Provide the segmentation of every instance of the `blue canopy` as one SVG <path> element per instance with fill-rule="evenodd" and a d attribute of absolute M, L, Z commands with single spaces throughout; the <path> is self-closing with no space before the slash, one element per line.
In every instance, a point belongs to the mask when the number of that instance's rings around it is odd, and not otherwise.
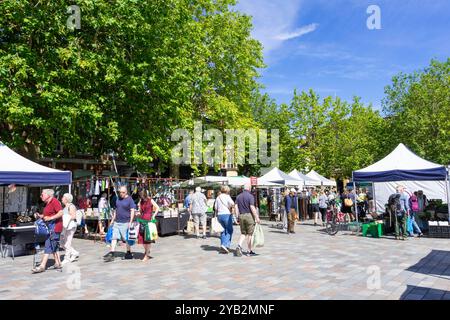
<path fill-rule="evenodd" d="M 383 159 L 366 168 L 359 170 L 353 172 L 353 181 L 358 182 L 363 181 L 378 182 L 401 181 L 439 181 L 446 180 L 447 172 L 445 166 L 430 162 L 421 158 L 408 149 L 405 145 L 400 144 L 395 150 Z"/>
<path fill-rule="evenodd" d="M 15 184 L 22 185 L 43 186 L 66 185 L 70 185 L 72 181 L 72 175 L 70 171 L 62 171 L 40 165 L 27 159 L 16 153 L 2 143 L 0 141 L 0 185 Z"/>

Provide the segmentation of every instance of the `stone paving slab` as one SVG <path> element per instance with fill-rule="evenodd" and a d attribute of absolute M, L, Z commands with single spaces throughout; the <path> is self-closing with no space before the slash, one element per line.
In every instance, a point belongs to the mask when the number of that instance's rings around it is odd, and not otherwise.
<path fill-rule="evenodd" d="M 266 245 L 256 250 L 260 255 L 253 257 L 236 257 L 231 254 L 219 254 L 220 241 L 216 236 L 201 240 L 181 235 L 160 238 L 152 248 L 152 259 L 145 264 L 140 261 L 143 250 L 141 246 L 134 246 L 135 260 L 123 260 L 119 258 L 110 263 L 104 263 L 102 257 L 108 250 L 106 244 L 74 238 L 74 246 L 81 254 L 79 260 L 65 267 L 63 272 L 49 270 L 41 274 L 31 274 L 32 256 L 0 259 L 0 299 L 184 299 L 188 300 L 221 299 L 239 300 L 244 299 L 293 299 L 297 300 L 314 299 L 372 300 L 379 299 L 405 299 L 410 300 L 433 299 L 450 299 L 450 255 L 448 239 L 415 238 L 405 241 L 395 241 L 388 237 L 379 239 L 365 238 L 341 231 L 335 236 L 330 236 L 323 232 L 323 228 L 305 224 L 296 226 L 296 234 L 286 235 L 271 227 L 273 223 L 263 222 Z M 233 248 L 240 234 L 239 228 L 235 227 L 233 238 Z M 123 254 L 126 246 L 121 246 L 117 249 Z"/>

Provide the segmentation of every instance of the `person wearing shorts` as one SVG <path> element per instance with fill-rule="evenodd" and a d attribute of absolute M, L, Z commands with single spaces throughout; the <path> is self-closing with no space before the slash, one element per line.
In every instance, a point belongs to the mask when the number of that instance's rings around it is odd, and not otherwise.
<path fill-rule="evenodd" d="M 242 255 L 242 246 L 244 241 L 246 240 L 248 248 L 247 256 L 253 256 L 257 254 L 252 250 L 252 236 L 254 231 L 255 223 L 260 223 L 260 220 L 256 210 L 255 204 L 255 200 L 254 196 L 250 193 L 251 185 L 246 185 L 242 193 L 237 196 L 235 206 L 236 214 L 239 215 L 241 234 L 238 245 L 236 249 L 236 256 L 241 257 Z"/>
<path fill-rule="evenodd" d="M 196 233 L 197 239 L 200 239 L 200 224 L 202 225 L 203 233 L 202 239 L 206 239 L 206 226 L 207 218 L 206 214 L 207 208 L 207 199 L 205 195 L 201 192 L 201 188 L 197 187 L 195 192 L 190 198 L 190 211 L 194 221 L 194 228 Z"/>
<path fill-rule="evenodd" d="M 120 199 L 117 200 L 115 213 L 112 218 L 111 223 L 113 230 L 111 246 L 111 251 L 106 255 L 104 257 L 105 262 L 110 262 L 114 260 L 115 256 L 115 248 L 118 240 L 126 241 L 127 237 L 128 230 L 130 226 L 134 219 L 136 205 L 133 199 L 128 194 L 128 189 L 123 185 L 120 189 Z M 125 259 L 133 259 L 130 246 L 127 242 L 126 246 L 127 248 L 127 252 L 125 255 Z"/>
<path fill-rule="evenodd" d="M 45 242 L 44 256 L 39 267 L 32 268 L 32 273 L 40 273 L 45 271 L 47 262 L 50 254 L 54 255 L 55 262 L 54 269 L 62 269 L 59 252 L 59 245 L 60 235 L 63 229 L 63 225 L 62 220 L 63 212 L 61 204 L 54 196 L 54 189 L 44 189 L 41 194 L 41 198 L 46 204 L 42 214 L 36 213 L 36 218 L 41 218 L 47 223 L 50 233 Z"/>

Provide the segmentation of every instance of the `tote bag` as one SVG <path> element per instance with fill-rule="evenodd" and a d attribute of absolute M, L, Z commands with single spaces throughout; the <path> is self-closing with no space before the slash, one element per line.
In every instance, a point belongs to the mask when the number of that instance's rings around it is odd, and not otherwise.
<path fill-rule="evenodd" d="M 264 245 L 264 235 L 262 227 L 258 222 L 255 226 L 254 232 L 252 238 L 252 245 L 255 247 L 263 247 Z"/>
<path fill-rule="evenodd" d="M 225 230 L 219 222 L 217 217 L 213 217 L 211 221 L 211 229 L 213 233 L 221 233 Z"/>

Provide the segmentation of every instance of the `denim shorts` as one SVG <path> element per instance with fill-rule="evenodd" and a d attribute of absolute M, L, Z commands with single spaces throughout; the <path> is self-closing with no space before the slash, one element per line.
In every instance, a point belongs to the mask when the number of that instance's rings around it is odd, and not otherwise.
<path fill-rule="evenodd" d="M 121 240 L 126 241 L 129 223 L 128 222 L 124 223 L 115 222 L 113 226 L 113 231 L 112 240 Z"/>

